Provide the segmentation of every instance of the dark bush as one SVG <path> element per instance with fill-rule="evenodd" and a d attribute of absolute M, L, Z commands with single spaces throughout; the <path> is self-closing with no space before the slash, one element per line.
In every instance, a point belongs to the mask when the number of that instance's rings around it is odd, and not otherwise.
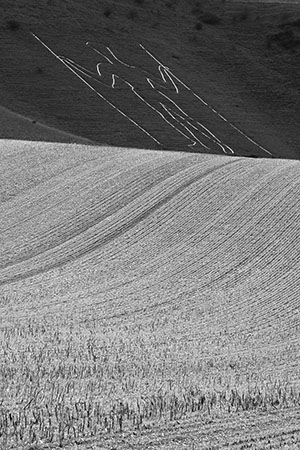
<path fill-rule="evenodd" d="M 104 13 L 103 13 L 106 18 L 107 16 L 107 18 L 111 16 L 112 12 L 111 8 L 107 7 L 104 9 Z"/>
<path fill-rule="evenodd" d="M 140 5 L 144 4 L 144 0 L 134 0 L 135 3 L 139 5 Z"/>
<path fill-rule="evenodd" d="M 287 50 L 295 50 L 297 46 L 298 47 L 300 43 L 300 39 L 295 35 L 294 31 L 290 29 L 286 29 L 286 30 L 268 36 L 267 40 L 268 42 L 268 47 L 270 47 L 272 43 L 274 43 L 282 47 Z"/>
<path fill-rule="evenodd" d="M 237 22 L 246 21 L 249 17 L 249 11 L 247 7 L 246 6 L 243 10 L 236 13 L 232 16 L 232 22 Z"/>
<path fill-rule="evenodd" d="M 198 43 L 198 39 L 197 39 L 198 37 L 196 33 L 194 31 L 192 34 L 188 36 L 188 40 L 189 42 L 194 44 Z"/>
<path fill-rule="evenodd" d="M 21 25 L 17 20 L 13 19 L 9 19 L 6 23 L 7 23 L 7 28 L 12 31 L 16 31 L 16 30 L 20 29 Z"/>
<path fill-rule="evenodd" d="M 166 7 L 170 9 L 174 9 L 174 5 L 173 1 L 167 1 L 165 4 Z"/>
<path fill-rule="evenodd" d="M 243 11 L 241 11 L 239 18 L 240 21 L 245 21 L 247 20 L 249 16 L 249 12 L 248 8 L 244 8 Z"/>
<path fill-rule="evenodd" d="M 221 23 L 221 18 L 215 14 L 210 12 L 205 12 L 201 17 L 203 23 L 211 25 L 216 25 Z"/>
<path fill-rule="evenodd" d="M 285 22 L 279 25 L 280 29 L 281 28 L 291 27 L 289 26 L 300 28 L 300 19 L 296 19 L 296 20 L 289 22 Z"/>
<path fill-rule="evenodd" d="M 197 16 L 198 15 L 203 12 L 202 5 L 200 2 L 197 2 L 192 10 L 192 14 Z"/>
<path fill-rule="evenodd" d="M 291 24 L 292 26 L 300 28 L 300 19 L 296 19 L 295 21 L 291 22 Z"/>
<path fill-rule="evenodd" d="M 195 28 L 197 30 L 201 30 L 203 27 L 203 25 L 201 21 L 200 21 L 196 23 Z"/>
<path fill-rule="evenodd" d="M 128 19 L 133 20 L 137 18 L 138 16 L 138 12 L 134 9 L 132 9 L 128 12 L 127 17 Z"/>

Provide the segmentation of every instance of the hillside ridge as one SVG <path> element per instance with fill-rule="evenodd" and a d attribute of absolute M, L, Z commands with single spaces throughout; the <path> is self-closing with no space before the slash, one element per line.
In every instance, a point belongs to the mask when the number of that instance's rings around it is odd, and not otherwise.
<path fill-rule="evenodd" d="M 210 118 L 209 113 L 189 97 L 181 97 L 178 106 L 188 113 L 183 123 L 179 110 L 167 103 L 157 112 L 145 105 L 145 99 L 157 102 L 151 95 L 158 94 L 148 86 L 143 102 L 122 82 L 118 90 L 108 89 L 96 83 L 101 98 L 82 84 L 80 80 L 36 42 L 30 33 L 37 35 L 58 54 L 82 66 L 87 78 L 88 70 L 95 73 L 100 56 L 84 45 L 89 40 L 97 48 L 108 47 L 127 64 L 139 65 L 144 69 L 160 74 L 150 61 L 137 51 L 136 43 L 141 43 L 161 60 L 166 67 L 224 117 L 276 157 L 298 159 L 297 106 L 298 86 L 296 80 L 297 48 L 283 52 L 276 41 L 283 19 L 292 15 L 291 7 L 268 6 L 269 11 L 261 5 L 245 7 L 238 2 L 221 3 L 212 0 L 204 6 L 191 0 L 184 9 L 181 2 L 168 3 L 151 1 L 118 3 L 113 1 L 105 7 L 91 0 L 86 5 L 78 5 L 69 0 L 61 6 L 57 1 L 45 2 L 42 9 L 31 3 L 26 7 L 21 3 L 13 7 L 3 4 L 3 17 L 13 17 L 19 28 L 11 30 L 2 26 L 1 39 L 4 44 L 0 77 L 2 81 L 2 104 L 37 120 L 76 135 L 80 135 L 100 143 L 145 148 L 156 148 L 155 142 L 127 120 L 129 116 L 161 143 L 163 148 L 212 153 L 223 153 L 222 148 L 214 143 L 209 150 L 204 146 L 188 147 L 185 132 L 190 137 L 196 122 L 191 122 L 190 118 L 203 124 L 219 139 L 234 146 L 239 156 L 269 156 L 241 141 L 237 135 L 232 135 L 216 117 Z M 123 115 L 103 101 L 103 96 L 119 108 Z M 18 63 L 24 68 L 22 72 L 14 69 Z M 174 131 L 180 122 L 181 133 Z M 201 136 L 201 129 L 196 132 Z"/>

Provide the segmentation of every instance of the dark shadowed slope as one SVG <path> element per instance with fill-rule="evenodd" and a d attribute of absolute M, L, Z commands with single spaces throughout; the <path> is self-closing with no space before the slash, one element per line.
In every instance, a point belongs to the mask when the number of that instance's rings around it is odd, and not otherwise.
<path fill-rule="evenodd" d="M 7 139 L 18 140 L 40 141 L 53 142 L 61 142 L 72 143 L 70 142 L 93 144 L 90 140 L 82 138 L 45 125 L 38 122 L 34 119 L 31 119 L 13 112 L 6 108 L 0 106 L 0 123 L 1 135 Z"/>
<path fill-rule="evenodd" d="M 147 148 L 165 148 L 204 153 L 227 154 L 268 157 L 270 151 L 274 157 L 299 158 L 299 86 L 298 80 L 299 66 L 298 27 L 287 25 L 283 38 L 276 37 L 283 22 L 297 18 L 297 8 L 252 4 L 247 9 L 244 3 L 210 0 L 206 2 L 149 0 L 139 1 L 125 0 L 121 2 L 112 0 L 106 4 L 93 0 L 82 2 L 67 0 L 63 2 L 55 0 L 48 1 L 22 0 L 13 3 L 7 0 L 2 0 L 0 7 L 2 20 L 0 28 L 1 51 L 0 58 L 0 104 L 44 124 L 99 142 L 121 146 Z M 60 59 L 51 54 L 31 33 L 40 38 Z M 292 32 L 291 48 L 281 48 Z M 260 145 L 256 146 L 238 132 L 237 128 Z M 0 135 L 6 139 L 12 135 L 3 128 Z M 141 43 L 157 60 L 141 49 Z M 179 78 L 189 89 L 177 82 Z M 179 89 L 177 93 L 174 83 L 175 79 Z M 206 102 L 208 108 L 193 92 Z"/>
<path fill-rule="evenodd" d="M 299 404 L 299 209 L 300 167 L 298 161 L 237 158 L 114 148 L 16 142 L 4 141 L 1 146 L 0 265 L 1 299 L 0 305 L 1 329 L 9 343 L 2 356 L 9 368 L 21 353 L 8 349 L 25 348 L 22 365 L 33 369 L 18 369 L 18 383 L 10 385 L 6 408 L 16 408 L 21 390 L 16 388 L 38 369 L 35 387 L 42 390 L 34 402 L 46 418 L 47 408 L 55 408 L 55 395 L 47 391 L 52 385 L 67 398 L 88 398 L 93 412 L 100 394 L 103 414 L 99 420 L 99 429 L 94 436 L 91 430 L 77 436 L 96 439 L 119 439 L 109 418 L 120 400 L 132 411 L 124 422 L 127 438 L 138 448 L 150 448 L 154 439 L 158 448 L 178 449 L 201 441 L 199 448 L 209 448 L 210 444 L 242 446 L 246 441 L 264 445 L 270 440 L 275 444 L 299 442 L 298 412 Z M 138 413 L 148 426 L 136 432 Z M 37 430 L 47 443 L 47 424 L 43 422 L 45 428 Z M 74 438 L 71 431 L 66 431 L 65 442 Z M 127 449 L 125 443 L 117 440 L 114 444 Z M 29 402 L 31 390 L 22 394 Z M 70 373 L 67 386 L 63 373 Z"/>

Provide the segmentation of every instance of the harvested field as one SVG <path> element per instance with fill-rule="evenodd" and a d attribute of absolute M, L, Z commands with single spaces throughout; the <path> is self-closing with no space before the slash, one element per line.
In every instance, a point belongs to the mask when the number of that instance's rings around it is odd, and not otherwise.
<path fill-rule="evenodd" d="M 0 447 L 6 450 L 24 448 L 137 449 L 298 448 L 300 443 L 299 326 L 299 211 L 300 167 L 298 161 L 247 158 L 159 151 L 3 140 L 0 146 L 0 180 Z"/>

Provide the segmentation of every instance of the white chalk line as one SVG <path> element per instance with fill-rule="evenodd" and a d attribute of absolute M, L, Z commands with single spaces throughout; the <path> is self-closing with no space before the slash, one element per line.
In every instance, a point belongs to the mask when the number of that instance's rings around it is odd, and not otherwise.
<path fill-rule="evenodd" d="M 202 124 L 198 121 L 196 122 L 200 127 L 205 129 L 209 134 L 209 135 L 206 134 L 194 125 L 188 121 L 193 121 L 195 120 L 191 117 L 176 104 L 175 102 L 160 91 L 159 91 L 161 95 L 166 97 L 170 102 L 174 104 L 174 106 L 178 108 L 185 116 L 185 118 L 182 117 L 182 120 L 187 121 L 192 128 L 193 128 L 202 134 L 208 139 L 214 142 L 215 144 L 220 146 L 223 152 L 227 154 L 227 152 L 224 147 L 224 143 L 223 145 L 220 140 L 208 129 Z M 234 154 L 234 151 L 229 147 L 227 146 L 225 147 L 229 148 L 231 154 Z"/>

